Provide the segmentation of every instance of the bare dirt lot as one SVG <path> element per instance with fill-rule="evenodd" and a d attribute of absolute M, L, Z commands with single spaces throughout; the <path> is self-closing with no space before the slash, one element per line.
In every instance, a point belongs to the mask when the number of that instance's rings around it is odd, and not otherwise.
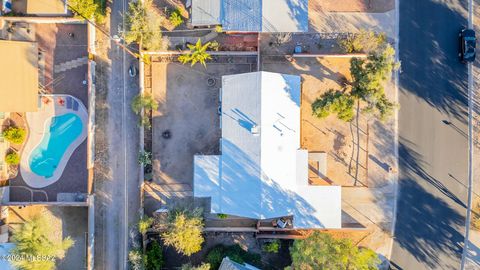
<path fill-rule="evenodd" d="M 253 56 L 250 61 L 244 57 L 230 59 L 229 63 L 211 63 L 205 68 L 199 64 L 192 68 L 188 65 L 182 65 L 178 63 L 171 63 L 153 62 L 150 71 L 146 71 L 146 76 L 151 75 L 151 83 L 147 83 L 147 87 L 151 85 L 152 92 L 155 98 L 159 103 L 159 109 L 153 115 L 153 131 L 152 140 L 154 181 L 146 185 L 146 194 L 145 198 L 146 212 L 149 213 L 149 209 L 154 210 L 159 207 L 170 197 L 179 197 L 192 196 L 193 186 L 193 158 L 195 154 L 219 154 L 219 141 L 221 134 L 219 126 L 218 110 L 219 106 L 219 89 L 221 85 L 221 76 L 248 72 L 256 70 L 256 60 Z M 171 137 L 167 139 L 161 135 L 169 130 Z M 214 82 L 209 86 L 208 79 Z"/>

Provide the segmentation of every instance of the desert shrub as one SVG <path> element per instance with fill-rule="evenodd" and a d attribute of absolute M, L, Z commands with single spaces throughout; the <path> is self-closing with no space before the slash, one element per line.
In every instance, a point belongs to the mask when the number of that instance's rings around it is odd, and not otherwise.
<path fill-rule="evenodd" d="M 150 227 L 152 226 L 154 219 L 150 217 L 146 216 L 143 216 L 138 223 L 138 229 L 141 234 L 145 234 Z"/>
<path fill-rule="evenodd" d="M 171 22 L 174 27 L 177 27 L 181 25 L 184 21 L 184 20 L 179 9 L 175 9 L 170 15 L 169 17 L 169 21 Z"/>
<path fill-rule="evenodd" d="M 26 135 L 26 130 L 22 128 L 16 127 L 10 127 L 5 130 L 4 130 L 2 134 L 5 139 L 11 143 L 16 144 L 21 144 L 25 141 Z"/>
<path fill-rule="evenodd" d="M 6 164 L 13 165 L 18 165 L 20 162 L 20 157 L 16 152 L 12 152 L 7 154 L 6 153 L 5 160 Z"/>
<path fill-rule="evenodd" d="M 147 256 L 143 254 L 141 250 L 131 250 L 128 255 L 128 259 L 132 270 L 144 270 L 147 262 Z"/>
<path fill-rule="evenodd" d="M 211 266 L 207 263 L 202 263 L 201 265 L 197 266 L 193 266 L 189 263 L 187 264 L 182 265 L 181 270 L 210 270 L 211 268 Z"/>
<path fill-rule="evenodd" d="M 146 256 L 146 270 L 160 270 L 162 267 L 164 262 L 163 259 L 162 249 L 160 245 L 157 241 L 152 242 L 148 247 L 147 245 Z"/>
<path fill-rule="evenodd" d="M 324 118 L 332 114 L 337 114 L 338 118 L 348 122 L 352 120 L 354 116 L 354 112 L 353 108 L 354 104 L 354 99 L 347 93 L 340 91 L 329 90 L 313 102 L 311 106 L 313 115 L 319 118 Z"/>
<path fill-rule="evenodd" d="M 167 246 L 171 246 L 175 248 L 177 252 L 189 256 L 201 250 L 201 247 L 204 241 L 203 235 L 202 235 L 204 223 L 203 222 L 202 213 L 201 209 L 195 209 L 194 211 L 180 210 L 172 211 L 169 215 L 168 219 L 167 230 L 161 234 L 162 239 Z"/>
<path fill-rule="evenodd" d="M 359 33 L 353 34 L 345 38 L 339 39 L 338 43 L 343 50 L 348 53 L 359 52 L 363 52 L 368 53 L 376 50 L 386 43 L 387 39 L 385 33 L 380 33 L 378 34 L 373 31 L 369 31 L 362 29 Z"/>
<path fill-rule="evenodd" d="M 267 243 L 263 245 L 262 250 L 269 253 L 278 253 L 281 244 L 280 240 L 276 239 L 271 242 Z"/>

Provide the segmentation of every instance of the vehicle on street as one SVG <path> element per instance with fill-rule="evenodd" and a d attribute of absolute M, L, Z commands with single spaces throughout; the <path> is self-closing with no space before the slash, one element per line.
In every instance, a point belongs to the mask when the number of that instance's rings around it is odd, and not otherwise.
<path fill-rule="evenodd" d="M 463 63 L 472 62 L 475 60 L 476 52 L 476 40 L 475 31 L 471 29 L 462 29 L 459 34 L 460 40 L 460 51 L 459 55 L 461 60 Z"/>

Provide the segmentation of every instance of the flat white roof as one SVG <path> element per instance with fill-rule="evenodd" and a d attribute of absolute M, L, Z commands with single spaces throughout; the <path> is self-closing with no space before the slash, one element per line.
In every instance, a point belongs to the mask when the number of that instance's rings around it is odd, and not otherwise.
<path fill-rule="evenodd" d="M 300 77 L 268 72 L 255 72 L 222 77 L 222 135 L 220 156 L 195 156 L 194 177 L 194 196 L 199 197 L 211 197 L 211 208 L 213 213 L 222 213 L 258 219 L 265 219 L 293 215 L 293 225 L 297 228 L 341 228 L 341 188 L 337 186 L 309 186 L 308 181 L 308 151 L 300 149 Z"/>

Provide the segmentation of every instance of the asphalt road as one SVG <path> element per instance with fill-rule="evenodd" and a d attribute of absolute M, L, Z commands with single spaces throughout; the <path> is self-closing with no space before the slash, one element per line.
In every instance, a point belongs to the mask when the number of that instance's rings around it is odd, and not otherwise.
<path fill-rule="evenodd" d="M 399 113 L 399 191 L 395 237 L 392 253 L 392 269 L 459 269 L 463 250 L 467 199 L 468 171 L 468 131 L 467 112 L 468 108 L 467 95 L 467 66 L 458 62 L 458 33 L 462 26 L 467 26 L 467 2 L 456 0 L 418 0 L 414 1 L 400 1 L 400 10 L 399 55 L 402 66 L 399 81 L 399 101 L 401 107 Z"/>

